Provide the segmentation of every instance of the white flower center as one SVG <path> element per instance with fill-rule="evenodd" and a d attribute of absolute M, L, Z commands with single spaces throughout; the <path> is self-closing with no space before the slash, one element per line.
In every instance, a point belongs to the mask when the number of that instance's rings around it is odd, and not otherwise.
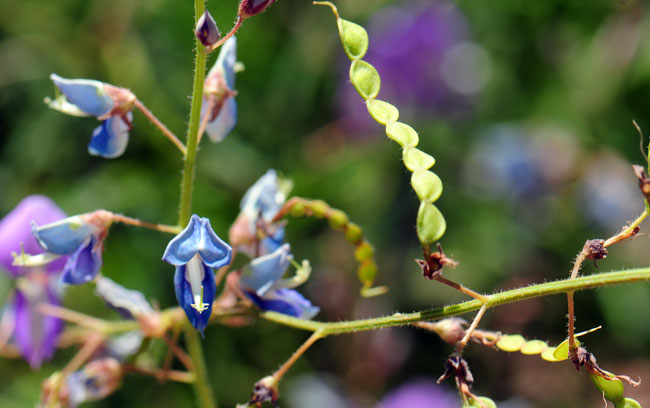
<path fill-rule="evenodd" d="M 186 265 L 185 278 L 190 284 L 192 295 L 194 299 L 194 304 L 189 305 L 198 312 L 201 313 L 208 308 L 209 304 L 203 302 L 203 289 L 202 282 L 205 277 L 205 271 L 202 260 L 199 254 L 197 252 Z"/>

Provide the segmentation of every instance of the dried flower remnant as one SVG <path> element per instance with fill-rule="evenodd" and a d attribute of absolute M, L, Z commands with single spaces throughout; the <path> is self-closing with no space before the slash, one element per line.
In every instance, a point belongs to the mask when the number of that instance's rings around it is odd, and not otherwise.
<path fill-rule="evenodd" d="M 127 89 L 118 87 L 98 81 L 85 79 L 67 79 L 51 73 L 50 77 L 61 94 L 54 99 L 45 99 L 50 108 L 75 116 L 95 116 L 99 120 L 103 121 L 101 125 L 94 130 L 88 148 L 89 153 L 107 158 L 115 158 L 121 155 L 126 149 L 133 118 L 131 111 L 136 101 L 135 95 Z"/>
<path fill-rule="evenodd" d="M 174 278 L 175 293 L 179 304 L 185 312 L 191 324 L 202 334 L 209 321 L 216 292 L 216 285 L 215 278 L 212 268 L 220 268 L 231 263 L 232 250 L 230 246 L 219 238 L 212 228 L 208 219 L 199 217 L 195 214 L 191 218 L 189 223 L 185 229 L 169 242 L 162 259 L 176 267 Z"/>
<path fill-rule="evenodd" d="M 199 19 L 196 25 L 195 31 L 195 35 L 204 46 L 208 47 L 216 43 L 220 38 L 220 33 L 215 20 L 207 9 Z"/>
<path fill-rule="evenodd" d="M 212 142 L 221 142 L 233 129 L 237 120 L 237 106 L 234 98 L 237 93 L 234 89 L 235 83 L 236 48 L 236 39 L 234 35 L 225 42 L 214 65 L 207 74 L 204 84 L 204 91 L 201 112 L 201 123 L 205 131 Z"/>
<path fill-rule="evenodd" d="M 261 13 L 265 11 L 276 0 L 242 0 L 240 4 L 238 12 L 238 16 L 243 19 L 251 17 Z"/>
<path fill-rule="evenodd" d="M 59 272 L 63 266 L 64 259 L 55 261 L 48 264 L 36 267 L 17 266 L 13 264 L 13 254 L 28 252 L 32 254 L 39 254 L 43 252 L 31 234 L 31 222 L 47 223 L 66 217 L 65 213 L 48 197 L 34 195 L 24 199 L 0 221 L 0 266 L 16 279 L 16 288 L 4 312 L 11 314 L 7 317 L 14 322 L 12 329 L 12 338 L 22 355 L 33 368 L 38 368 L 43 362 L 53 356 L 59 335 L 64 327 L 61 319 L 43 314 L 39 309 L 40 305 L 47 304 L 57 306 L 61 304 L 61 291 L 57 284 Z"/>
<path fill-rule="evenodd" d="M 236 246 L 238 250 L 252 257 L 269 254 L 281 246 L 284 239 L 284 227 L 282 223 L 273 223 L 274 218 L 282 208 L 291 189 L 291 182 L 278 177 L 275 170 L 270 169 L 257 181 L 246 192 L 240 204 L 241 212 L 233 224 L 229 232 L 229 238 L 232 245 Z"/>

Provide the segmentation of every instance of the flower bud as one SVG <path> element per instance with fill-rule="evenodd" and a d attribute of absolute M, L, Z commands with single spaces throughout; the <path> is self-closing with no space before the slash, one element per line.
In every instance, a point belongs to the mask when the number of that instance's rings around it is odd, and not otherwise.
<path fill-rule="evenodd" d="M 275 0 L 242 0 L 240 4 L 238 13 L 239 17 L 244 19 L 261 13 L 267 9 Z"/>
<path fill-rule="evenodd" d="M 195 30 L 195 35 L 204 46 L 207 47 L 212 45 L 219 41 L 220 37 L 220 33 L 214 19 L 207 9 L 202 16 L 198 20 Z"/>

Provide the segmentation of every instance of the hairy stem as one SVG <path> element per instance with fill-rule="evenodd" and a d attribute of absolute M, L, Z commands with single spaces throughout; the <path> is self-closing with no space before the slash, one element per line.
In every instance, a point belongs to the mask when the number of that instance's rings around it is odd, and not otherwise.
<path fill-rule="evenodd" d="M 299 329 L 310 331 L 320 331 L 323 337 L 330 335 L 371 330 L 386 327 L 407 325 L 415 322 L 437 320 L 463 314 L 480 309 L 484 303 L 478 300 L 472 300 L 457 304 L 411 313 L 399 313 L 389 316 L 367 319 L 336 322 L 320 322 L 295 318 L 290 316 L 274 312 L 267 312 L 261 313 L 261 317 L 267 320 Z M 625 283 L 650 281 L 650 267 L 604 273 L 538 284 L 514 289 L 486 296 L 485 305 L 486 309 L 497 306 L 533 298 Z"/>
<path fill-rule="evenodd" d="M 188 223 L 191 215 L 192 193 L 195 170 L 195 162 L 198 143 L 198 133 L 205 75 L 207 54 L 206 50 L 197 38 L 195 42 L 195 59 L 194 80 L 192 93 L 190 117 L 187 136 L 186 151 L 184 162 L 179 209 L 178 224 L 181 228 Z M 194 328 L 186 321 L 185 330 L 185 339 L 194 370 L 195 380 L 193 384 L 200 408 L 217 408 L 216 400 L 207 375 L 206 363 L 204 359 L 201 341 L 198 334 Z M 195 0 L 195 24 L 204 12 L 205 7 L 204 0 Z"/>
<path fill-rule="evenodd" d="M 113 221 L 135 226 L 154 230 L 174 234 L 179 234 L 182 230 L 182 228 L 178 226 L 173 226 L 169 225 L 159 224 L 142 221 L 138 219 L 119 214 L 112 213 L 112 219 Z"/>
<path fill-rule="evenodd" d="M 295 362 L 318 340 L 323 337 L 320 332 L 316 331 L 295 351 L 292 355 L 273 375 L 274 380 L 276 384 L 279 382 L 282 377 Z"/>

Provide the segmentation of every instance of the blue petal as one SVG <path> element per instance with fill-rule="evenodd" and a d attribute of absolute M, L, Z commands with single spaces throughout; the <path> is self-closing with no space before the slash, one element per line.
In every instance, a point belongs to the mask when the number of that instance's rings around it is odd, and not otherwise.
<path fill-rule="evenodd" d="M 89 241 L 94 229 L 91 225 L 84 223 L 79 216 L 74 216 L 52 223 L 41 226 L 33 225 L 32 229 L 32 233 L 42 248 L 48 252 L 60 255 L 68 255 L 74 253 L 79 248 L 86 245 Z"/>
<path fill-rule="evenodd" d="M 90 154 L 107 158 L 116 158 L 123 154 L 127 146 L 129 137 L 129 125 L 119 116 L 112 116 L 108 119 L 103 121 L 101 125 L 94 130 L 90 141 L 88 145 L 88 150 Z M 128 111 L 127 116 L 130 123 L 132 120 L 132 113 Z"/>
<path fill-rule="evenodd" d="M 237 107 L 234 96 L 232 96 L 227 98 L 224 102 L 220 112 L 214 120 L 207 123 L 206 132 L 212 142 L 221 142 L 232 130 L 236 124 L 237 118 Z"/>
<path fill-rule="evenodd" d="M 127 289 L 108 278 L 100 277 L 96 284 L 96 294 L 100 297 L 110 306 L 115 309 L 127 318 L 131 318 L 154 313 L 154 311 L 142 293 L 136 290 L 131 290 Z"/>
<path fill-rule="evenodd" d="M 175 293 L 179 304 L 185 312 L 187 317 L 190 322 L 202 335 L 211 315 L 213 302 L 216 294 L 216 285 L 214 273 L 205 265 L 202 266 L 205 268 L 205 276 L 202 282 L 203 290 L 203 302 L 208 304 L 207 309 L 200 313 L 190 305 L 194 304 L 194 300 L 190 284 L 185 278 L 185 273 L 186 267 L 184 266 L 177 266 L 174 278 Z"/>
<path fill-rule="evenodd" d="M 234 35 L 224 43 L 221 47 L 220 53 L 211 71 L 216 70 L 221 72 L 229 89 L 234 91 L 235 81 L 235 73 L 234 69 L 237 57 L 236 54 L 236 39 Z"/>
<path fill-rule="evenodd" d="M 253 259 L 240 279 L 240 283 L 246 290 L 254 292 L 261 296 L 271 289 L 274 284 L 283 276 L 293 257 L 290 253 L 290 244 L 284 244 L 272 253 Z"/>
<path fill-rule="evenodd" d="M 310 301 L 305 298 L 298 292 L 292 289 L 280 289 L 270 293 L 266 296 L 262 297 L 250 292 L 245 293 L 260 309 L 267 311 L 273 311 L 303 319 L 310 319 L 316 315 L 320 310 L 320 308 L 312 305 Z"/>
<path fill-rule="evenodd" d="M 260 251 L 263 254 L 268 254 L 273 252 L 277 250 L 283 243 L 285 236 L 285 231 L 284 227 L 279 227 L 273 234 L 266 237 L 261 240 L 260 245 L 261 246 Z"/>
<path fill-rule="evenodd" d="M 204 263 L 208 266 L 214 268 L 218 268 L 230 263 L 231 257 L 231 247 L 219 238 L 213 231 L 207 218 L 201 218 L 193 214 L 187 227 L 178 235 L 170 241 L 163 256 L 163 260 L 173 265 L 178 266 L 186 264 L 195 254 L 199 253 Z"/>
<path fill-rule="evenodd" d="M 94 116 L 100 116 L 108 114 L 114 107 L 114 102 L 104 91 L 104 84 L 98 81 L 83 79 L 66 79 L 51 73 L 50 78 L 65 96 L 70 103 L 77 106 L 82 111 Z"/>
<path fill-rule="evenodd" d="M 101 250 L 94 248 L 96 239 L 92 238 L 86 246 L 82 246 L 69 257 L 64 268 L 61 278 L 62 282 L 66 284 L 75 285 L 83 284 L 88 282 L 95 278 L 99 272 L 102 264 Z"/>
<path fill-rule="evenodd" d="M 274 169 L 269 169 L 246 193 L 241 202 L 241 208 L 252 220 L 256 220 L 261 212 L 263 219 L 270 222 L 282 207 L 286 198 L 283 192 L 280 191 L 277 175 Z"/>

